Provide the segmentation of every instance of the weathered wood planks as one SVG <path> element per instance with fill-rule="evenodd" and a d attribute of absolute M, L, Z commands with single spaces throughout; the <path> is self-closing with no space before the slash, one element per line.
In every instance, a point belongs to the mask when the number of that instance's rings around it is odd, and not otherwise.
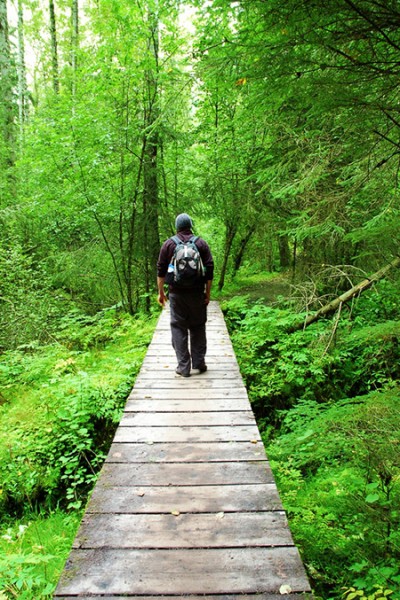
<path fill-rule="evenodd" d="M 73 550 L 66 569 L 72 568 L 71 578 L 79 593 L 98 593 L 140 595 L 146 594 L 155 595 L 173 594 L 177 595 L 200 594 L 237 594 L 279 590 L 283 582 L 292 582 L 291 589 L 296 592 L 303 591 L 305 584 L 303 570 L 297 551 L 294 547 L 263 548 L 181 549 L 140 549 L 107 549 Z"/>
<path fill-rule="evenodd" d="M 293 542 L 220 310 L 215 302 L 209 308 L 207 372 L 184 379 L 175 374 L 175 359 L 171 344 L 167 310 L 163 312 L 134 388 L 129 396 L 121 422 L 87 509 L 54 597 L 113 600 L 129 597 L 144 600 L 177 600 L 182 597 L 201 600 L 277 600 L 283 585 L 292 591 L 290 598 L 297 600 L 310 590 L 299 554 Z"/>
<path fill-rule="evenodd" d="M 139 462 L 143 463 L 184 462 L 192 463 L 199 462 L 234 462 L 246 460 L 253 461 L 261 460 L 265 462 L 265 452 L 262 443 L 242 442 L 231 441 L 227 442 L 218 442 L 216 448 L 213 443 L 185 443 L 184 453 L 179 444 L 165 443 L 148 444 L 146 443 L 122 443 L 114 442 L 110 450 L 109 459 L 116 463 L 124 463 Z"/>
<path fill-rule="evenodd" d="M 75 540 L 74 548 L 210 548 L 221 548 L 267 546 L 292 546 L 293 543 L 283 511 L 270 512 L 265 514 L 253 512 L 227 513 L 222 512 L 196 514 L 179 512 L 174 504 L 170 504 L 170 513 L 162 514 L 97 514 L 84 517 L 80 530 Z"/>
<path fill-rule="evenodd" d="M 150 514 L 171 514 L 171 507 L 183 514 L 231 512 L 237 513 L 254 511 L 259 512 L 282 510 L 281 502 L 276 487 L 274 483 L 252 484 L 205 485 L 189 486 L 170 486 L 166 487 L 154 485 L 150 487 L 146 486 L 107 486 L 100 481 L 93 492 L 90 504 L 90 513 L 133 514 L 143 513 Z"/>

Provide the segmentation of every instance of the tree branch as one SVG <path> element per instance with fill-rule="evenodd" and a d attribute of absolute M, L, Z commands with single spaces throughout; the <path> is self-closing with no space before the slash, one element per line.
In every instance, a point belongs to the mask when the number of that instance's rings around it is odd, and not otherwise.
<path fill-rule="evenodd" d="M 391 269 L 400 267 L 400 257 L 396 257 L 393 261 L 375 273 L 335 299 L 325 305 L 315 313 L 307 317 L 304 322 L 298 323 L 289 329 L 289 333 L 292 333 L 301 329 L 304 329 L 322 317 L 335 312 L 342 305 L 369 288 L 377 281 L 385 277 Z"/>

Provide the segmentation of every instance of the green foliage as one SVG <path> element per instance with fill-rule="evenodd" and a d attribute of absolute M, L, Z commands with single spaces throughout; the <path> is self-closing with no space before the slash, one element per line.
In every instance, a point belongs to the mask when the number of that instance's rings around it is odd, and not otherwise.
<path fill-rule="evenodd" d="M 328 321 L 289 335 L 287 330 L 304 317 L 287 304 L 275 309 L 264 305 L 282 292 L 270 289 L 265 272 L 292 267 L 293 275 L 346 265 L 374 271 L 399 252 L 398 128 L 400 17 L 398 4 L 339 0 L 244 2 L 197 2 L 182 13 L 189 18 L 194 9 L 196 31 L 182 35 L 184 24 L 175 2 L 143 3 L 112 0 L 79 4 L 79 49 L 71 44 L 70 6 L 57 2 L 58 85 L 55 91 L 46 11 L 35 5 L 23 27 L 31 52 L 29 86 L 30 114 L 17 118 L 16 41 L 8 42 L 3 22 L 4 77 L 0 145 L 0 386 L 0 510 L 24 511 L 26 504 L 79 506 L 101 463 L 124 397 L 143 355 L 146 324 L 98 308 L 120 306 L 134 314 L 143 304 L 149 309 L 158 245 L 158 228 L 169 236 L 175 212 L 187 209 L 188 199 L 212 242 L 220 284 L 228 296 L 245 291 L 250 299 L 234 298 L 225 306 L 236 350 L 265 441 L 270 444 L 278 473 L 284 463 L 287 471 L 280 479 L 295 527 L 305 551 L 310 574 L 326 594 L 340 594 L 338 581 L 347 587 L 343 597 L 396 597 L 398 591 L 396 515 L 397 467 L 393 459 L 397 422 L 393 409 L 400 369 L 398 284 L 386 282 L 364 296 L 334 330 Z M 35 593 L 41 586 L 30 578 L 30 559 L 19 569 L 18 558 L 9 558 L 9 594 Z M 310 307 L 344 283 L 328 278 L 317 283 Z M 71 312 L 67 300 L 72 297 L 87 313 Z M 32 589 L 18 588 L 21 569 Z M 286 440 L 291 455 L 281 454 L 280 440 Z M 350 425 L 352 420 L 359 430 L 358 438 Z M 71 50 L 79 60 L 71 65 Z M 384 429 L 374 428 L 374 418 Z"/>
<path fill-rule="evenodd" d="M 0 510 L 20 512 L 27 502 L 32 506 L 54 506 L 58 503 L 69 508 L 79 508 L 92 485 L 110 444 L 125 401 L 140 365 L 152 328 L 152 320 L 133 319 L 125 314 L 109 310 L 93 317 L 87 317 L 76 312 L 64 318 L 58 335 L 59 344 L 10 352 L 3 355 L 0 371 L 0 382 L 4 401 L 0 408 L 1 417 L 0 436 L 0 471 L 1 475 Z"/>
<path fill-rule="evenodd" d="M 357 325 L 362 326 L 363 324 L 383 322 L 391 320 L 398 320 L 400 317 L 400 306 L 398 290 L 399 288 L 398 277 L 393 281 L 387 279 L 379 281 L 379 284 L 366 294 L 364 294 L 357 300 L 357 313 L 355 316 L 355 321 Z"/>
<path fill-rule="evenodd" d="M 330 369 L 331 359 L 329 355 L 321 357 L 321 335 L 318 327 L 288 336 L 286 331 L 301 318 L 288 310 L 272 308 L 261 303 L 256 303 L 249 306 L 239 298 L 230 300 L 225 309 L 228 323 L 237 327 L 233 332 L 232 337 L 253 406 L 260 419 L 267 419 L 268 425 L 275 425 L 279 422 L 281 413 L 294 405 L 299 397 L 313 397 L 317 394 L 322 400 L 327 392 L 325 385 L 327 381 L 326 371 Z"/>
<path fill-rule="evenodd" d="M 115 309 L 105 310 L 91 317 L 72 309 L 59 320 L 53 343 L 45 346 L 34 343 L 3 353 L 0 365 L 0 574 L 0 597 L 26 599 L 51 598 L 70 549 L 87 495 L 93 485 L 113 437 L 122 409 L 133 383 L 152 333 L 154 321 L 146 317 L 133 318 Z"/>
<path fill-rule="evenodd" d="M 392 590 L 382 588 L 381 586 L 374 586 L 374 590 L 371 594 L 367 594 L 363 591 L 353 587 L 346 590 L 343 596 L 343 600 L 354 600 L 358 598 L 368 600 L 383 600 L 390 597 L 393 592 Z"/>
<path fill-rule="evenodd" d="M 399 535 L 400 467 L 398 444 L 400 437 L 400 388 L 399 353 L 400 321 L 384 319 L 388 316 L 399 318 L 395 288 L 386 283 L 378 298 L 373 290 L 353 307 L 350 320 L 344 319 L 332 333 L 331 321 L 320 321 L 306 329 L 289 334 L 290 326 L 303 318 L 285 309 L 278 309 L 240 297 L 232 298 L 224 306 L 234 345 L 289 520 L 292 532 L 301 551 L 316 593 L 325 598 L 352 597 L 379 598 L 383 597 L 400 598 L 400 539 Z M 343 597 L 343 585 L 347 590 Z"/>
<path fill-rule="evenodd" d="M 14 348 L 21 344 L 27 344 L 37 339 L 39 343 L 45 343 L 50 339 L 54 326 L 54 321 L 66 308 L 61 296 L 54 295 L 51 289 L 49 277 L 41 265 L 35 265 L 33 259 L 24 253 L 20 246 L 15 245 L 9 249 L 5 249 L 0 246 L 0 279 L 2 283 L 0 295 L 0 349 Z"/>
<path fill-rule="evenodd" d="M 397 450 L 400 428 L 398 405 L 400 397 L 400 387 L 328 405 L 317 406 L 312 403 L 302 403 L 288 413 L 288 422 L 284 423 L 283 433 L 268 446 L 268 454 L 280 487 L 285 507 L 289 514 L 292 531 L 304 554 L 307 567 L 317 587 L 333 586 L 337 581 L 354 585 L 370 594 L 376 584 L 394 589 L 394 598 L 400 597 L 400 571 L 398 567 L 400 555 L 400 542 L 398 531 L 400 492 L 400 462 Z M 342 573 L 344 564 L 347 569 Z"/>
<path fill-rule="evenodd" d="M 0 532 L 0 598 L 8 599 L 17 598 L 28 600 L 40 598 L 51 598 L 55 588 L 56 582 L 70 550 L 71 540 L 75 534 L 81 516 L 80 512 L 65 514 L 58 510 L 48 516 L 40 516 L 30 515 L 30 518 L 10 524 L 4 522 Z"/>
<path fill-rule="evenodd" d="M 370 325 L 369 316 L 376 318 L 379 306 L 372 313 L 362 312 L 363 307 L 354 309 L 354 321 L 343 321 L 334 335 L 323 322 L 316 323 L 312 327 L 289 334 L 290 327 L 300 322 L 305 315 L 294 314 L 288 309 L 273 308 L 262 303 L 251 303 L 242 297 L 236 297 L 226 303 L 224 307 L 228 323 L 233 329 L 232 337 L 255 411 L 268 425 L 280 423 L 282 415 L 301 400 L 314 400 L 320 403 L 358 395 L 380 388 L 400 376 L 399 362 L 400 352 L 398 341 L 400 326 L 395 320 Z M 397 303 L 392 308 L 392 314 L 398 315 Z"/>

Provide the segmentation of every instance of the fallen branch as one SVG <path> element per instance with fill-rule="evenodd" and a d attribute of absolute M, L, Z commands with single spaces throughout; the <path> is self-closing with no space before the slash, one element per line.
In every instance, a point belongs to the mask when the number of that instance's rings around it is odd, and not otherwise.
<path fill-rule="evenodd" d="M 322 317 L 335 312 L 342 304 L 346 303 L 354 297 L 359 295 L 373 285 L 377 281 L 385 277 L 388 272 L 392 269 L 400 266 L 400 257 L 396 257 L 393 261 L 378 271 L 355 286 L 319 309 L 316 313 L 310 315 L 302 322 L 297 324 L 290 329 L 290 333 L 307 327 Z"/>

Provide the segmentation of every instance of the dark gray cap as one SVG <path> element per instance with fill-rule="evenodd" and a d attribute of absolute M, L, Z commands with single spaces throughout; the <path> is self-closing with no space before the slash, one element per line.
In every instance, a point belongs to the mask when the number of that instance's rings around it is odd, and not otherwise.
<path fill-rule="evenodd" d="M 184 213 L 178 215 L 175 222 L 176 231 L 178 232 L 186 229 L 190 229 L 191 230 L 193 226 L 192 221 L 188 214 Z"/>

